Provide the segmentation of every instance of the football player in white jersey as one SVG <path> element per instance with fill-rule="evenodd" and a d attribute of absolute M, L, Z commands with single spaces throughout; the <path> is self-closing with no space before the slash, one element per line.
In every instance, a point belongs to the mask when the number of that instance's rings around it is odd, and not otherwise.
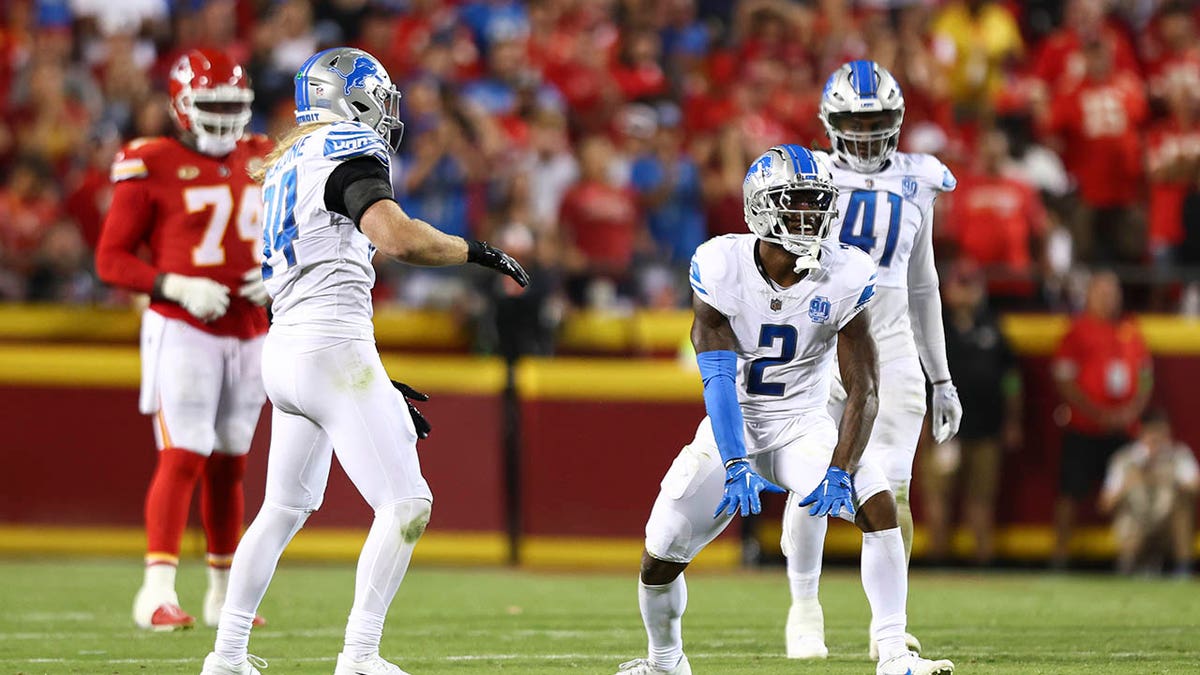
<path fill-rule="evenodd" d="M 938 194 L 954 190 L 956 179 L 935 156 L 896 152 L 905 106 L 900 87 L 890 73 L 873 61 L 849 62 L 833 73 L 824 88 L 819 114 L 833 145 L 830 167 L 839 195 L 834 237 L 869 254 L 878 266 L 877 296 L 872 305 L 872 331 L 879 353 L 879 411 L 862 459 L 881 468 L 896 499 L 906 558 L 911 550 L 912 526 L 909 493 L 913 461 L 925 411 L 925 375 L 933 384 L 932 431 L 938 443 L 956 435 L 962 411 L 947 363 L 940 299 L 932 246 L 933 206 Z M 792 494 L 785 510 L 782 543 L 793 600 L 785 633 L 789 658 L 826 658 L 823 617 L 817 594 L 827 520 L 804 517 L 795 503 L 801 495 Z M 831 415 L 838 420 L 846 404 L 846 394 L 836 381 L 829 405 Z M 905 636 L 910 648 L 919 651 L 921 645 L 910 635 Z M 878 658 L 874 643 L 870 645 L 871 658 Z"/>
<path fill-rule="evenodd" d="M 804 495 L 804 518 L 844 517 L 863 530 L 862 580 L 873 613 L 872 632 L 884 654 L 875 671 L 882 675 L 924 675 L 953 672 L 951 662 L 924 660 L 904 646 L 907 575 L 895 504 L 881 471 L 860 459 L 876 413 L 876 351 L 866 308 L 875 291 L 875 264 L 861 250 L 825 239 L 836 212 L 837 192 L 827 167 L 808 150 L 792 144 L 772 147 L 751 165 L 744 181 L 744 214 L 752 234 L 719 236 L 698 248 L 691 263 L 694 319 L 691 338 L 697 353 L 708 414 L 661 481 L 661 489 L 648 520 L 638 590 L 639 605 L 649 640 L 649 656 L 622 664 L 618 675 L 690 675 L 692 669 L 683 651 L 681 619 L 688 599 L 683 571 L 698 552 L 724 530 L 734 515 L 760 512 L 759 492 L 786 490 Z M 835 350 L 847 396 L 839 428 L 827 412 Z"/>
<path fill-rule="evenodd" d="M 203 675 L 258 675 L 247 651 L 251 622 L 286 545 L 322 501 L 333 454 L 376 514 L 358 562 L 355 595 L 334 675 L 405 675 L 378 654 L 384 618 L 430 515 L 432 495 L 421 474 L 415 444 L 427 428 L 393 386 L 379 359 L 373 336 L 371 290 L 376 277 L 370 260 L 377 251 L 409 263 L 427 265 L 481 264 L 506 274 L 525 287 L 529 276 L 512 258 L 487 244 L 445 235 L 425 222 L 408 217 L 393 199 L 388 164 L 403 127 L 398 117 L 399 95 L 380 62 L 360 49 L 336 48 L 316 53 L 301 68 L 294 81 L 298 127 L 268 155 L 264 169 L 263 280 L 273 299 L 274 318 L 263 348 L 263 381 L 274 408 L 265 502 L 236 550 L 214 650 L 204 661 Z"/>

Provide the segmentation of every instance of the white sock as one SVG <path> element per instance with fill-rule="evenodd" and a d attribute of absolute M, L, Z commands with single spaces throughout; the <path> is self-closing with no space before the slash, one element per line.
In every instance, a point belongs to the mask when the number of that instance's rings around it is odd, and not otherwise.
<path fill-rule="evenodd" d="M 282 552 L 307 519 L 308 512 L 282 508 L 271 504 L 265 504 L 240 541 L 229 572 L 226 598 L 217 631 L 214 651 L 234 665 L 242 663 L 246 658 L 249 636 L 254 617 L 270 582 Z"/>
<path fill-rule="evenodd" d="M 207 568 L 208 586 L 209 592 L 220 597 L 224 597 L 227 593 L 230 570 L 228 567 L 216 567 L 210 566 Z"/>
<path fill-rule="evenodd" d="M 898 527 L 886 530 L 864 533 L 861 560 L 862 583 L 872 611 L 871 636 L 877 643 L 881 662 L 908 651 L 904 639 L 906 623 L 907 568 L 901 534 Z"/>
<path fill-rule="evenodd" d="M 175 586 L 177 566 L 173 564 L 163 563 L 156 563 L 145 566 L 143 584 L 146 588 L 153 589 L 157 591 L 175 593 Z"/>
<path fill-rule="evenodd" d="M 347 625 L 344 653 L 351 658 L 361 661 L 378 653 L 382 635 L 383 621 L 392 600 L 407 571 L 415 546 L 423 532 L 430 516 L 430 501 L 423 499 L 409 499 L 380 507 L 376 512 L 374 521 L 359 557 L 356 578 L 355 600 Z"/>
<path fill-rule="evenodd" d="M 817 598 L 822 562 L 824 542 L 828 526 L 828 517 L 817 518 L 810 516 L 796 505 L 796 495 L 790 494 L 784 511 L 781 547 L 786 559 L 787 571 L 793 604 L 806 600 Z"/>
<path fill-rule="evenodd" d="M 364 661 L 378 654 L 381 640 L 385 616 L 360 609 L 353 609 L 349 615 L 344 643 L 343 652 L 347 657 L 355 661 Z"/>
<path fill-rule="evenodd" d="M 683 657 L 683 646 L 681 628 L 681 619 L 687 605 L 687 587 L 682 573 L 667 585 L 647 585 L 639 581 L 638 596 L 640 609 L 648 637 L 650 662 L 660 668 L 667 669 L 675 667 Z"/>

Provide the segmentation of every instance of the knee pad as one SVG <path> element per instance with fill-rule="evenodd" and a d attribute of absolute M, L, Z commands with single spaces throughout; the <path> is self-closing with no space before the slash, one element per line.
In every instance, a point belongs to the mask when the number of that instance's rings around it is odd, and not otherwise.
<path fill-rule="evenodd" d="M 393 519 L 403 540 L 407 543 L 414 543 L 422 536 L 431 517 L 431 502 L 423 499 L 409 499 L 386 505 L 376 511 L 376 518 L 383 517 L 389 517 Z"/>

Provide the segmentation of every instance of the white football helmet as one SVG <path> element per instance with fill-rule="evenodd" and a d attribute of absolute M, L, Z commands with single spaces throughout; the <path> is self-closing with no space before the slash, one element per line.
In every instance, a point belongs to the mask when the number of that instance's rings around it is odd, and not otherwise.
<path fill-rule="evenodd" d="M 400 143 L 404 126 L 399 118 L 400 92 L 394 87 L 385 67 L 374 57 L 363 50 L 347 47 L 336 47 L 316 53 L 301 66 L 295 77 L 296 118 L 298 123 L 350 120 L 358 121 L 372 128 L 396 150 Z"/>
<path fill-rule="evenodd" d="M 820 268 L 819 253 L 822 240 L 826 237 L 837 214 L 836 206 L 838 191 L 828 167 L 809 150 L 797 145 L 785 144 L 772 147 L 753 162 L 747 173 L 743 184 L 744 212 L 748 227 L 759 239 L 779 245 L 797 257 L 795 271 Z"/>
<path fill-rule="evenodd" d="M 884 68 L 874 61 L 856 60 L 843 65 L 829 77 L 822 94 L 819 115 L 831 140 L 835 156 L 854 171 L 865 173 L 877 172 L 897 149 L 904 112 L 903 94 L 895 78 Z"/>

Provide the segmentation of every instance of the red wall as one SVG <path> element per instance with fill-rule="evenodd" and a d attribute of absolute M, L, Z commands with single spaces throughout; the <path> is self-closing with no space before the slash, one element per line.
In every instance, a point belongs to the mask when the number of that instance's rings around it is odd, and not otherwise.
<path fill-rule="evenodd" d="M 702 402 L 581 401 L 546 398 L 523 401 L 522 515 L 524 532 L 539 535 L 640 537 L 660 479 L 680 447 L 690 440 L 703 413 Z M 139 525 L 143 495 L 153 463 L 153 439 L 149 421 L 137 413 L 134 389 L 54 388 L 10 385 L 0 389 L 0 413 L 6 432 L 0 440 L 0 522 L 26 523 Z M 500 400 L 498 396 L 437 394 L 432 401 L 421 405 L 434 426 L 433 436 L 419 445 L 423 470 L 436 496 L 431 530 L 493 531 L 505 528 Z M 1050 420 L 1056 401 L 1045 357 L 1026 359 L 1026 448 L 1006 458 L 1002 495 L 998 505 L 1000 522 L 1049 523 L 1057 478 L 1059 433 Z M 1200 418 L 1191 405 L 1200 377 L 1200 357 L 1164 357 L 1156 359 L 1156 400 L 1170 408 L 1179 438 L 1200 449 Z M 323 510 L 313 517 L 313 525 L 360 526 L 369 522 L 370 512 L 339 469 L 333 472 Z M 248 508 L 252 514 L 261 502 L 270 416 L 265 415 L 255 441 L 247 484 Z"/>
<path fill-rule="evenodd" d="M 0 523 L 140 525 L 143 496 L 154 465 L 154 438 L 149 420 L 137 412 L 137 391 L 130 389 L 81 389 L 8 386 L 0 389 L 0 409 L 8 422 L 3 440 L 0 500 Z M 433 435 L 419 444 L 422 469 L 436 497 L 431 529 L 481 531 L 502 529 L 504 500 L 500 457 L 500 409 L 496 398 L 485 396 L 438 395 L 420 406 L 434 424 Z M 340 468 L 332 470 L 323 508 L 309 520 L 311 524 L 331 526 L 360 526 L 370 522 L 371 513 Z M 246 488 L 248 514 L 253 514 L 262 503 L 270 426 L 269 406 L 265 408 L 251 451 Z"/>

